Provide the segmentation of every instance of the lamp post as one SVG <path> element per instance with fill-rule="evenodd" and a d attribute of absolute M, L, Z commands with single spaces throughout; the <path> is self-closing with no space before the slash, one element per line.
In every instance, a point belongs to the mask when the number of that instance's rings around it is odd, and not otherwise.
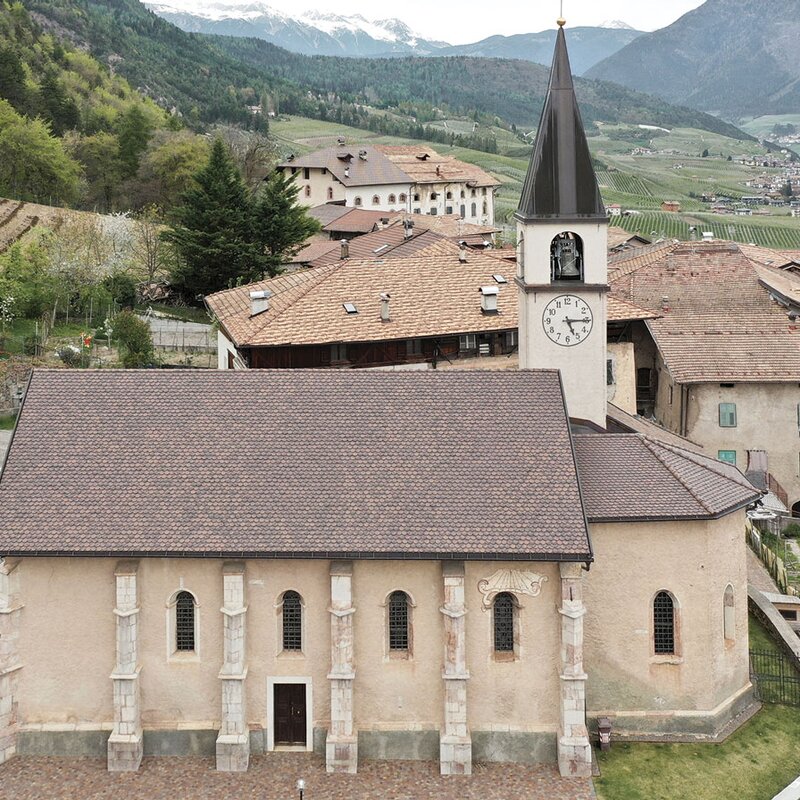
<path fill-rule="evenodd" d="M 305 781 L 302 778 L 297 780 L 296 787 L 299 793 L 299 800 L 304 800 Z"/>

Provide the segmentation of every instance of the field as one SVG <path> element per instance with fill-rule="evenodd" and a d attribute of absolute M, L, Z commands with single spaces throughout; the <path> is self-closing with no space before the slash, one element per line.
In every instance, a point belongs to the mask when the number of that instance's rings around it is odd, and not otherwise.
<path fill-rule="evenodd" d="M 641 130 L 634 126 L 602 125 L 589 138 L 590 148 L 599 165 L 598 180 L 605 201 L 644 213 L 615 220 L 615 224 L 650 237 L 690 239 L 690 227 L 713 232 L 716 237 L 777 248 L 800 249 L 800 219 L 792 219 L 779 210 L 764 217 L 736 217 L 710 214 L 698 197 L 703 194 L 739 197 L 753 192 L 745 185 L 748 180 L 769 170 L 738 164 L 735 159 L 743 155 L 764 155 L 767 151 L 756 142 L 745 142 L 694 129 L 676 129 L 668 133 Z M 273 121 L 271 129 L 285 153 L 302 153 L 334 144 L 341 135 L 350 143 L 393 144 L 420 144 L 482 167 L 503 182 L 495 201 L 497 225 L 505 229 L 508 239 L 514 236 L 513 216 L 527 169 L 530 151 L 508 131 L 493 129 L 502 153 L 491 154 L 469 149 L 394 137 L 382 137 L 370 132 L 335 124 L 295 117 Z M 447 120 L 448 129 L 469 134 L 473 124 L 466 120 Z M 681 204 L 682 214 L 660 212 L 664 200 L 676 200 Z M 632 156 L 633 147 L 650 147 L 658 152 L 652 155 Z M 701 153 L 707 148 L 710 156 L 703 158 Z M 443 128 L 444 121 L 435 124 Z"/>
<path fill-rule="evenodd" d="M 780 124 L 792 124 L 800 128 L 800 114 L 790 114 L 786 115 L 772 115 L 764 116 L 749 120 L 740 124 L 740 128 L 753 136 L 764 137 L 771 133 L 775 125 Z"/>

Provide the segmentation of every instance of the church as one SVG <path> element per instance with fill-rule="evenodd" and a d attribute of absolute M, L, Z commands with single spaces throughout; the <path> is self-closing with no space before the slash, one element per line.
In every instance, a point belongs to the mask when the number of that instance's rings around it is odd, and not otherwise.
<path fill-rule="evenodd" d="M 109 771 L 137 770 L 144 755 L 214 755 L 218 770 L 246 771 L 250 755 L 282 749 L 319 752 L 331 772 L 357 772 L 361 758 L 438 760 L 443 774 L 469 774 L 475 761 L 557 762 L 562 775 L 589 776 L 598 718 L 608 717 L 615 737 L 711 739 L 746 716 L 753 704 L 748 666 L 745 509 L 760 496 L 736 468 L 654 437 L 606 432 L 607 221 L 576 103 L 562 22 L 558 35 L 550 86 L 517 217 L 520 371 L 383 372 L 367 370 L 229 371 L 34 371 L 0 481 L 0 762 L 19 754 L 107 755 Z"/>

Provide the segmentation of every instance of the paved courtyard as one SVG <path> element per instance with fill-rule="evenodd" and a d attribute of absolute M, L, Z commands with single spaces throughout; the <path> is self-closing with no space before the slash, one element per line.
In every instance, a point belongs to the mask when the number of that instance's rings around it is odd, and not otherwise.
<path fill-rule="evenodd" d="M 204 800 L 294 800 L 300 796 L 295 788 L 298 777 L 306 781 L 305 800 L 417 800 L 424 797 L 442 800 L 593 800 L 595 796 L 590 779 L 562 779 L 551 765 L 531 767 L 501 764 L 476 765 L 472 777 L 438 776 L 438 764 L 429 762 L 361 762 L 359 775 L 326 775 L 322 758 L 314 755 L 293 753 L 276 753 L 253 758 L 247 774 L 216 773 L 212 758 L 145 758 L 138 773 L 107 773 L 104 758 L 17 757 L 0 767 L 0 798 L 6 800 Z"/>

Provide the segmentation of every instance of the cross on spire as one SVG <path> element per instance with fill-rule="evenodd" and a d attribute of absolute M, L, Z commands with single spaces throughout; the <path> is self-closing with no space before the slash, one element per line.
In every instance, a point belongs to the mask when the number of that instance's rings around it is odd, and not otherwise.
<path fill-rule="evenodd" d="M 560 15 L 557 23 L 562 29 L 566 23 L 566 20 L 564 19 L 563 6 L 563 0 L 560 0 Z"/>

